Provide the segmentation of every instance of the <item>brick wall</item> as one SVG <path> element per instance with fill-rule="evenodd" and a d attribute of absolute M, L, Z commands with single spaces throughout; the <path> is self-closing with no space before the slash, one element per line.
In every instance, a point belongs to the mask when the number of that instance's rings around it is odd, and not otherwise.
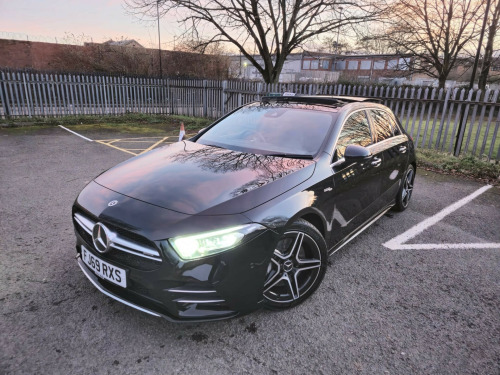
<path fill-rule="evenodd" d="M 50 43 L 35 42 L 11 40 L 0 39 L 0 67 L 4 67 L 18 69 L 30 68 L 40 70 L 50 70 L 54 69 L 54 57 L 62 50 L 63 46 L 58 44 Z"/>
<path fill-rule="evenodd" d="M 82 46 L 0 39 L 0 68 L 25 69 L 32 69 L 42 71 L 125 74 L 134 75 L 159 76 L 159 57 L 158 50 L 154 49 L 139 48 L 98 44 L 91 44 Z M 225 56 L 203 55 L 195 53 L 162 50 L 162 71 L 164 76 L 197 77 L 219 79 L 227 78 L 229 62 Z"/>

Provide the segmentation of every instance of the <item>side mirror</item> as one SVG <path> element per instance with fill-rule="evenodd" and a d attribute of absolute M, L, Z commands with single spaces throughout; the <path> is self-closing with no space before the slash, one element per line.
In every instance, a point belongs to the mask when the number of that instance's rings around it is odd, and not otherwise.
<path fill-rule="evenodd" d="M 200 134 L 206 130 L 207 128 L 206 127 L 201 129 L 198 131 L 198 134 Z"/>
<path fill-rule="evenodd" d="M 344 154 L 344 159 L 349 162 L 356 162 L 365 160 L 371 156 L 372 155 L 370 151 L 370 150 L 365 147 L 357 145 L 350 145 L 346 147 Z"/>

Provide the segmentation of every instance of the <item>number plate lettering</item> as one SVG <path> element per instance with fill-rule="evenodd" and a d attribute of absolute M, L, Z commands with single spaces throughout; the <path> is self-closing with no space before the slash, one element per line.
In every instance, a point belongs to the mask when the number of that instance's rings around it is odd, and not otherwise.
<path fill-rule="evenodd" d="M 101 278 L 126 288 L 127 285 L 126 280 L 126 271 L 107 262 L 94 256 L 92 253 L 82 246 L 82 260 L 95 274 Z"/>

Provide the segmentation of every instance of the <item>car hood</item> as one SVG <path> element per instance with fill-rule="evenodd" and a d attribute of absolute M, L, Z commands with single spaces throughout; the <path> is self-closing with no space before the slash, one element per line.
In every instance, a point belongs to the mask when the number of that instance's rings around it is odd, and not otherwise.
<path fill-rule="evenodd" d="M 128 160 L 110 169 L 96 178 L 95 182 L 109 189 L 132 198 L 185 214 L 203 214 L 208 215 L 240 213 L 251 209 L 283 193 L 308 179 L 314 171 L 315 164 L 313 160 L 294 159 L 246 153 L 208 146 L 188 141 L 183 141 L 172 145 L 156 149 L 147 153 Z"/>

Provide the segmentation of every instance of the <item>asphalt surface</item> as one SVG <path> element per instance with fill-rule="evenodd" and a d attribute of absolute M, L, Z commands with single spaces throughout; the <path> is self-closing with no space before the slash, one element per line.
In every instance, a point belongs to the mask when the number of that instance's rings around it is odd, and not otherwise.
<path fill-rule="evenodd" d="M 483 186 L 479 183 L 419 170 L 410 208 L 403 213 L 385 216 L 331 258 L 325 279 L 311 299 L 294 309 L 281 313 L 261 311 L 233 320 L 200 324 L 175 324 L 143 314 L 106 297 L 96 290 L 81 272 L 75 260 L 74 237 L 71 219 L 71 205 L 78 193 L 95 175 L 132 155 L 95 142 L 88 142 L 56 127 L 23 134 L 0 133 L 0 374 L 371 374 L 500 374 L 500 247 L 487 249 L 391 250 L 381 245 Z M 415 237 L 409 243 L 500 243 L 500 189 L 495 186 Z"/>

